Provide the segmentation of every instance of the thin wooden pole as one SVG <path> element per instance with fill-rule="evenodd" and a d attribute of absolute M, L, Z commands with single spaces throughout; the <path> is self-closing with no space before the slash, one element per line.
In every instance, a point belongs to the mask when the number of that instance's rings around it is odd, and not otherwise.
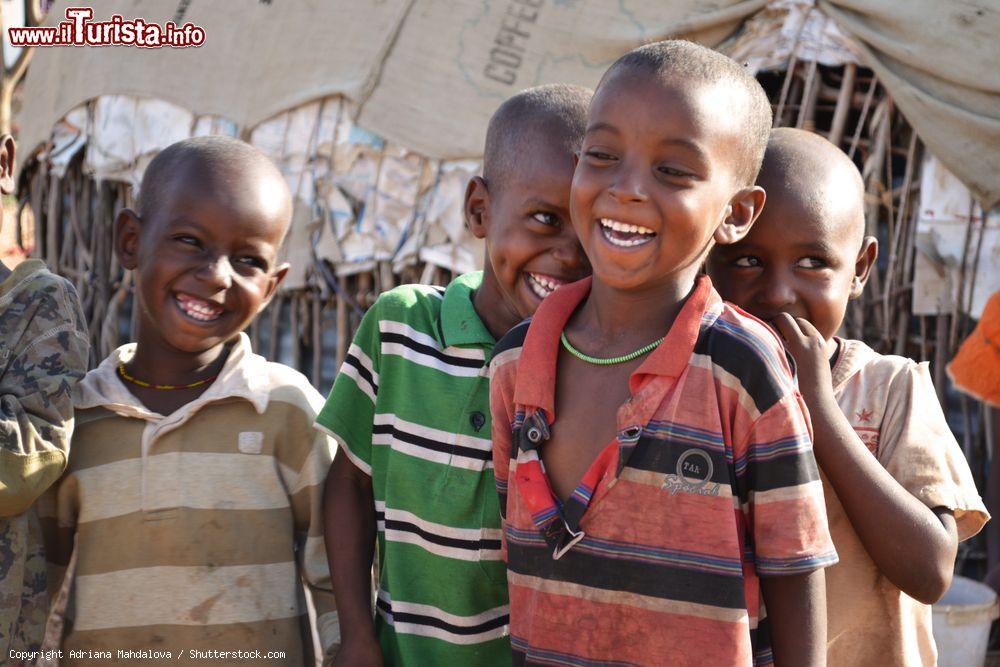
<path fill-rule="evenodd" d="M 843 75 L 830 130 L 827 137 L 830 142 L 838 146 L 842 140 L 848 114 L 854 94 L 854 90 L 857 67 L 855 63 L 847 63 L 844 67 Z"/>
<path fill-rule="evenodd" d="M 848 157 L 853 159 L 866 123 L 868 118 L 868 114 L 871 107 L 878 81 L 876 76 L 873 74 L 863 102 L 862 109 L 853 135 L 850 149 L 848 151 Z"/>

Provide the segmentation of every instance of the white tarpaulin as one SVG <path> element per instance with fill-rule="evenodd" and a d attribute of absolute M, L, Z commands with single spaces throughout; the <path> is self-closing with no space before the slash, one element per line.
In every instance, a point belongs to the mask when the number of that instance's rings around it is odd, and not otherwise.
<path fill-rule="evenodd" d="M 821 0 L 817 5 L 857 42 L 862 55 L 862 62 L 872 68 L 928 149 L 971 190 L 974 197 L 988 210 L 1000 203 L 1000 2 L 993 0 Z"/>
<path fill-rule="evenodd" d="M 26 155 L 49 137 L 52 126 L 72 108 L 99 95 L 124 94 L 162 98 L 197 114 L 223 115 L 245 130 L 284 110 L 334 94 L 346 95 L 358 124 L 396 144 L 431 158 L 452 159 L 479 156 L 489 116 L 501 100 L 528 86 L 555 81 L 593 85 L 610 62 L 630 48 L 647 41 L 682 35 L 716 46 L 744 20 L 769 4 L 764 0 L 619 0 L 331 0 L 315 3 L 298 0 L 106 0 L 96 5 L 97 19 L 116 13 L 153 22 L 192 22 L 205 29 L 205 44 L 197 48 L 163 49 L 69 47 L 39 48 L 26 79 L 20 138 Z M 817 6 L 856 45 L 863 64 L 872 67 L 929 149 L 989 208 L 1000 200 L 1000 54 L 1000 8 L 995 0 L 819 0 Z M 55 3 L 46 25 L 63 20 L 64 3 Z"/>
<path fill-rule="evenodd" d="M 226 0 L 103 0 L 99 2 L 55 2 L 46 19 L 46 27 L 65 21 L 65 7 L 94 7 L 94 22 L 116 14 L 158 24 L 192 22 L 205 30 L 205 43 L 198 48 L 76 47 L 37 47 L 25 84 L 24 106 L 18 118 L 26 154 L 47 138 L 54 122 L 80 103 L 102 95 L 115 94 L 159 98 L 185 108 L 196 115 L 222 115 L 242 128 L 253 127 L 264 119 L 308 101 L 339 92 L 359 98 L 408 6 L 406 0 L 380 0 L 311 3 L 294 0 Z"/>
<path fill-rule="evenodd" d="M 292 268 L 281 287 L 286 290 L 307 287 L 314 256 L 333 265 L 341 276 L 371 269 L 379 262 L 391 263 L 396 270 L 422 262 L 460 274 L 481 267 L 483 247 L 465 228 L 462 205 L 466 182 L 479 171 L 478 161 L 440 162 L 409 152 L 357 127 L 344 110 L 343 99 L 336 97 L 310 103 L 273 117 L 256 128 L 249 139 L 279 166 L 294 196 L 295 207 L 291 228 L 282 251 L 282 259 L 290 262 Z M 181 139 L 209 134 L 236 135 L 235 124 L 214 116 L 197 116 L 169 102 L 116 95 L 104 96 L 73 110 L 53 130 L 47 159 L 54 174 L 61 177 L 77 152 L 85 150 L 83 168 L 96 179 L 129 182 L 137 195 L 143 173 L 153 157 L 166 146 Z"/>
<path fill-rule="evenodd" d="M 615 2 L 596 0 L 417 0 L 402 26 L 369 97 L 361 101 L 360 124 L 393 140 L 435 157 L 457 158 L 481 155 L 487 120 L 501 101 L 522 89 L 539 84 L 560 82 L 594 86 L 608 66 L 622 54 L 641 43 L 680 34 L 714 45 L 730 35 L 743 18 L 766 6 L 765 0 L 705 2 L 701 0 L 634 0 Z"/>
<path fill-rule="evenodd" d="M 979 319 L 988 297 L 1000 288 L 1000 208 L 985 213 L 973 199 L 968 189 L 932 155 L 923 160 L 919 215 L 916 229 L 913 302 L 912 309 L 915 314 L 927 315 L 950 314 L 957 309 Z"/>
<path fill-rule="evenodd" d="M 361 107 L 360 124 L 393 142 L 433 158 L 461 158 L 480 154 L 487 120 L 500 101 L 526 87 L 540 83 L 560 81 L 593 85 L 610 62 L 640 42 L 682 32 L 714 45 L 730 34 L 745 16 L 765 6 L 765 0 L 724 0 L 708 3 L 697 0 L 633 0 L 618 2 L 589 0 L 329 0 L 317 3 L 300 0 L 105 0 L 101 2 L 56 2 L 46 20 L 48 26 L 63 20 L 66 6 L 94 6 L 95 21 L 116 14 L 160 24 L 192 22 L 205 30 L 205 43 L 198 48 L 39 47 L 26 80 L 20 137 L 26 154 L 47 138 L 54 123 L 77 105 L 100 95 L 123 94 L 161 98 L 195 113 L 222 115 L 249 129 L 275 114 L 321 97 L 342 93 Z"/>

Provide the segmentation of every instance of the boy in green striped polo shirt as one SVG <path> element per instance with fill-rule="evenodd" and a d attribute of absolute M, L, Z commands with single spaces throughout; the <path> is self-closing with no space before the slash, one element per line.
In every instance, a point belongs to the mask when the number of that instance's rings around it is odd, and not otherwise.
<path fill-rule="evenodd" d="M 510 665 L 506 573 L 500 554 L 500 519 L 492 466 L 488 368 L 493 345 L 507 330 L 532 313 L 543 298 L 561 284 L 582 278 L 590 270 L 570 224 L 568 202 L 576 152 L 584 132 L 591 91 L 576 86 L 552 85 L 529 89 L 504 102 L 491 119 L 487 133 L 482 176 L 471 179 L 465 195 L 465 215 L 472 232 L 486 244 L 485 270 L 459 276 L 446 288 L 407 284 L 383 294 L 365 316 L 316 426 L 334 437 L 342 448 L 331 468 L 325 491 L 325 531 L 343 642 L 334 664 Z M 377 544 L 379 573 L 374 615 L 371 608 L 370 572 Z"/>

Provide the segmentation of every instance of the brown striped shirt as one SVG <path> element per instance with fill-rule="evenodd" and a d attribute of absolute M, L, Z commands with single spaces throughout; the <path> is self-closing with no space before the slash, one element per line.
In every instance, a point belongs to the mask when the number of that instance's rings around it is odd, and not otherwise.
<path fill-rule="evenodd" d="M 170 651 L 174 663 L 198 662 L 190 651 L 284 652 L 279 664 L 302 664 L 314 658 L 303 585 L 309 590 L 317 611 L 319 636 L 325 651 L 338 641 L 339 633 L 323 541 L 321 507 L 322 485 L 334 451 L 332 441 L 311 427 L 323 399 L 301 374 L 252 353 L 247 336 L 241 335 L 218 378 L 202 396 L 165 417 L 150 411 L 133 396 L 116 375 L 116 366 L 134 355 L 134 344 L 121 347 L 80 383 L 76 403 L 77 423 L 68 470 L 40 507 L 52 571 L 50 586 L 57 587 L 69 562 L 75 533 L 76 561 L 62 644 L 65 665 L 68 650 L 112 651 Z"/>

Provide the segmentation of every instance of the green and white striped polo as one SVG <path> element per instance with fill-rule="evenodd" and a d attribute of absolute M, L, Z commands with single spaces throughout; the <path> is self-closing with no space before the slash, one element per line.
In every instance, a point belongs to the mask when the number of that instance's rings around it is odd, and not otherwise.
<path fill-rule="evenodd" d="M 353 463 L 372 477 L 378 528 L 379 577 L 376 625 L 386 664 L 466 665 L 510 665 L 506 572 L 501 558 L 499 510 L 492 465 L 488 367 L 494 339 L 473 308 L 472 296 L 483 280 L 481 271 L 457 277 L 446 289 L 421 285 L 401 286 L 381 295 L 365 316 L 316 425 L 333 436 Z"/>

